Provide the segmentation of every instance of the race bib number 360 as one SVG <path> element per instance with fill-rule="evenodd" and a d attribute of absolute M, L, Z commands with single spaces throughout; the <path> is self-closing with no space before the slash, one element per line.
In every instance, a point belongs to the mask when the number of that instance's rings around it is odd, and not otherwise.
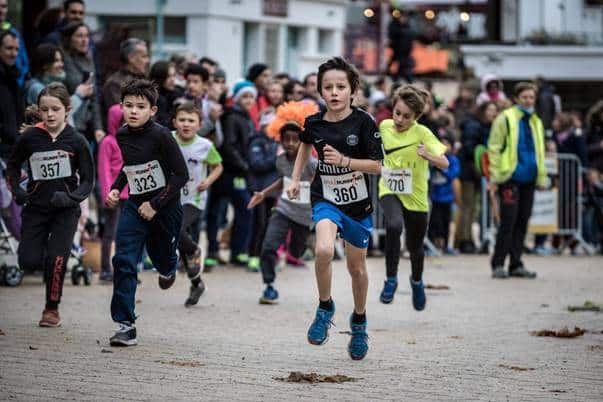
<path fill-rule="evenodd" d="M 337 205 L 344 205 L 360 201 L 368 198 L 368 194 L 366 182 L 363 173 L 359 172 L 353 172 L 335 176 L 321 176 L 323 191 L 323 195 L 325 199 Z"/>
<path fill-rule="evenodd" d="M 129 193 L 135 195 L 142 194 L 154 191 L 163 187 L 166 185 L 165 176 L 158 161 L 154 160 L 144 164 L 129 166 L 125 166 L 123 170 L 127 177 L 129 189 Z"/>
<path fill-rule="evenodd" d="M 54 150 L 56 151 L 36 152 L 31 155 L 29 159 L 32 176 L 34 181 L 41 180 L 51 180 L 68 177 L 72 176 L 71 166 L 68 153 L 61 150 Z"/>
<path fill-rule="evenodd" d="M 409 169 L 389 169 L 384 167 L 381 172 L 385 185 L 393 192 L 397 194 L 412 194 L 412 171 Z"/>

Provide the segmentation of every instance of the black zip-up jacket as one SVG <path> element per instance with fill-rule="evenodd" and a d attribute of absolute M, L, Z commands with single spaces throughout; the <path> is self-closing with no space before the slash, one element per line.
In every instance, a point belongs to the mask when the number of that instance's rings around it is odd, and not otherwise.
<path fill-rule="evenodd" d="M 129 199 L 139 205 L 148 200 L 155 211 L 179 202 L 181 188 L 189 181 L 188 169 L 176 140 L 168 129 L 150 120 L 139 128 L 132 128 L 126 125 L 123 126 L 117 131 L 116 138 L 124 160 L 122 170 L 111 188 L 121 191 L 128 182 L 123 167 L 145 164 L 154 161 L 158 162 L 165 178 L 165 186 L 153 191 L 140 194 L 133 194 L 130 190 Z"/>
<path fill-rule="evenodd" d="M 17 139 L 18 131 L 23 119 L 23 112 L 24 107 L 20 89 L 17 80 L 19 73 L 15 66 L 8 66 L 0 61 L 0 158 L 8 158 Z"/>
<path fill-rule="evenodd" d="M 255 128 L 249 114 L 237 105 L 228 110 L 222 119 L 222 129 L 224 137 L 223 143 L 219 150 L 223 158 L 224 171 L 235 176 L 247 177 L 249 170 L 248 150 L 250 138 L 255 134 Z"/>
<path fill-rule="evenodd" d="M 52 207 L 58 208 L 69 207 L 74 207 L 87 198 L 93 189 L 95 174 L 93 160 L 85 138 L 68 125 L 64 129 L 54 140 L 42 125 L 38 125 L 27 130 L 19 136 L 7 166 L 7 175 L 9 184 L 17 202 L 21 204 L 28 203 L 28 205 L 45 208 Z M 61 151 L 68 154 L 71 173 L 68 177 L 52 179 L 52 177 L 62 175 L 59 168 L 60 164 L 49 159 L 40 170 L 43 177 L 48 180 L 41 179 L 35 180 L 32 171 L 32 160 L 37 158 L 34 153 Z M 29 179 L 26 192 L 20 187 L 21 169 L 24 162 L 27 162 L 27 171 Z"/>

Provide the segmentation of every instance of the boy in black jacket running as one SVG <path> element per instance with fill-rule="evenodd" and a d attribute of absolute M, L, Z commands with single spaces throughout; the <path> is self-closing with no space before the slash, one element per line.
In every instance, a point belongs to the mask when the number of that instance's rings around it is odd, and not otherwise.
<path fill-rule="evenodd" d="M 111 346 L 131 346 L 137 344 L 134 312 L 137 281 L 137 263 L 141 259 L 144 245 L 159 275 L 159 287 L 166 290 L 175 282 L 178 258 L 176 253 L 183 214 L 180 202 L 180 190 L 188 180 L 188 170 L 177 143 L 168 129 L 154 122 L 151 118 L 156 112 L 157 91 L 151 82 L 144 80 L 135 80 L 122 87 L 121 101 L 125 124 L 117 133 L 117 141 L 123 156 L 123 167 L 106 200 L 108 207 L 115 207 L 119 201 L 119 195 L 125 184 L 129 185 L 129 197 L 120 216 L 116 237 L 116 253 L 113 258 L 114 274 L 114 286 L 111 310 L 113 320 L 120 326 L 110 341 Z"/>

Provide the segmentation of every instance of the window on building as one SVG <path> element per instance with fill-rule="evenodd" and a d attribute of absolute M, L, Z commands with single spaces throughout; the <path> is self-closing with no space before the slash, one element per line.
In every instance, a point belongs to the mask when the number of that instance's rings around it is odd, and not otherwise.
<path fill-rule="evenodd" d="M 265 37 L 264 60 L 267 65 L 276 68 L 279 64 L 279 25 L 267 25 L 265 29 Z"/>
<path fill-rule="evenodd" d="M 156 36 L 156 18 L 152 16 L 99 16 L 99 23 L 101 28 L 108 31 L 117 31 L 122 30 L 127 31 L 130 37 L 136 37 L 151 42 L 155 40 Z M 171 44 L 186 44 L 186 17 L 164 17 L 164 43 Z"/>
<path fill-rule="evenodd" d="M 319 29 L 318 34 L 318 47 L 319 53 L 324 54 L 332 54 L 334 50 L 334 38 L 335 34 L 333 30 Z"/>

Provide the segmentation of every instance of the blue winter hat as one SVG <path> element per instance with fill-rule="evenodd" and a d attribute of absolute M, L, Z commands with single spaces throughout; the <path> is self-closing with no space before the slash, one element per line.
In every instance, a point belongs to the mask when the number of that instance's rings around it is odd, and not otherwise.
<path fill-rule="evenodd" d="M 241 96 L 246 93 L 251 93 L 255 99 L 257 96 L 257 90 L 252 82 L 248 80 L 242 79 L 234 83 L 233 90 L 233 98 L 234 102 L 238 102 Z"/>

